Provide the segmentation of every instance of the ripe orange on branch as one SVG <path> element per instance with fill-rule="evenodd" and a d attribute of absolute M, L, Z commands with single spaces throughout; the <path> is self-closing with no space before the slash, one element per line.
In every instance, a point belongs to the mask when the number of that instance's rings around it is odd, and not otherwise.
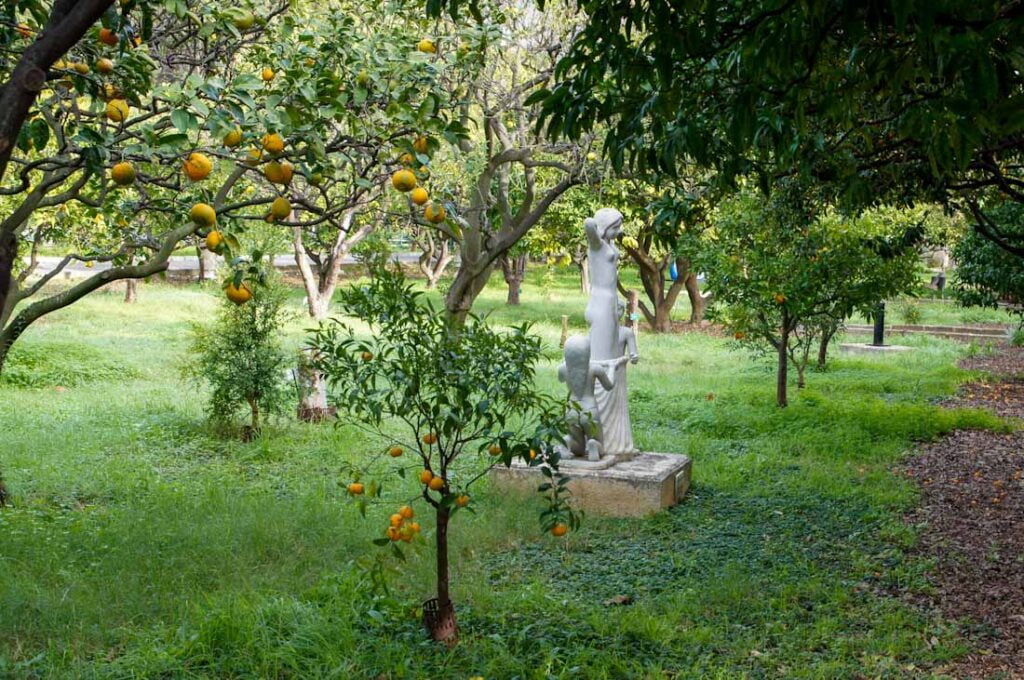
<path fill-rule="evenodd" d="M 419 480 L 424 484 L 429 484 L 434 477 L 433 473 L 429 470 L 425 469 L 419 473 Z"/>
<path fill-rule="evenodd" d="M 388 450 L 388 454 L 392 457 L 398 457 L 402 455 L 403 449 L 399 446 L 393 446 Z"/>
<path fill-rule="evenodd" d="M 426 433 L 422 438 L 423 443 L 428 445 L 432 445 L 437 442 L 438 438 L 435 433 Z"/>
<path fill-rule="evenodd" d="M 116 46 L 119 40 L 117 34 L 109 28 L 101 28 L 98 35 L 99 42 L 109 46 Z"/>
<path fill-rule="evenodd" d="M 216 222 L 216 213 L 214 208 L 208 204 L 204 203 L 198 203 L 193 205 L 190 211 L 190 218 L 197 226 L 204 227 L 212 227 Z"/>
<path fill-rule="evenodd" d="M 408 192 L 414 189 L 417 185 L 417 181 L 414 173 L 406 169 L 395 172 L 392 176 L 392 183 L 395 189 L 402 192 Z"/>
<path fill-rule="evenodd" d="M 273 154 L 281 153 L 284 149 L 285 143 L 283 137 L 277 133 L 268 133 L 262 139 L 262 145 L 265 150 Z"/>
<path fill-rule="evenodd" d="M 444 208 L 440 203 L 434 202 L 427 206 L 424 211 L 424 218 L 431 223 L 438 224 L 445 221 L 446 217 L 446 213 Z"/>
<path fill-rule="evenodd" d="M 277 219 L 283 219 L 287 217 L 291 214 L 292 208 L 290 201 L 286 198 L 280 196 L 275 198 L 271 206 L 271 215 Z"/>
<path fill-rule="evenodd" d="M 105 110 L 106 116 L 111 122 L 120 123 L 127 119 L 130 113 L 130 109 L 126 101 L 122 99 L 112 99 L 107 105 Z"/>
<path fill-rule="evenodd" d="M 294 172 L 293 166 L 285 162 L 272 161 L 264 167 L 264 175 L 267 180 L 276 184 L 288 185 L 292 180 Z"/>
<path fill-rule="evenodd" d="M 95 68 L 98 73 L 104 74 L 108 74 L 112 72 L 114 68 L 114 62 L 107 58 L 99 58 L 95 63 Z"/>
<path fill-rule="evenodd" d="M 221 232 L 213 229 L 207 236 L 205 240 L 206 247 L 209 251 L 217 253 L 225 241 Z"/>
<path fill-rule="evenodd" d="M 131 163 L 125 162 L 119 162 L 112 167 L 111 172 L 111 179 L 117 184 L 123 186 L 131 184 L 136 180 L 136 172 Z"/>
<path fill-rule="evenodd" d="M 568 527 L 564 524 L 558 522 L 551 530 L 552 535 L 556 537 L 561 537 L 565 535 L 568 531 Z"/>
<path fill-rule="evenodd" d="M 413 145 L 414 150 L 418 153 L 423 154 L 427 153 L 429 146 L 429 141 L 427 137 L 423 136 L 419 136 L 414 140 Z"/>
<path fill-rule="evenodd" d="M 413 203 L 417 205 L 424 205 L 429 199 L 429 193 L 422 187 L 416 187 L 411 191 L 410 196 Z"/>
<path fill-rule="evenodd" d="M 261 77 L 264 82 L 270 82 L 275 77 L 275 73 L 272 69 L 268 67 L 264 67 L 261 72 Z"/>
<path fill-rule="evenodd" d="M 438 491 L 442 490 L 445 485 L 445 481 L 442 477 L 438 476 L 434 476 L 427 485 L 431 490 Z"/>
<path fill-rule="evenodd" d="M 252 297 L 251 289 L 244 283 L 239 287 L 235 287 L 233 283 L 231 283 L 225 288 L 226 295 L 230 301 L 237 305 L 241 305 L 247 303 Z"/>
<path fill-rule="evenodd" d="M 193 152 L 187 157 L 183 163 L 183 171 L 190 180 L 195 181 L 200 181 L 208 177 L 212 170 L 213 166 L 212 161 L 204 154 L 197 152 Z"/>
<path fill-rule="evenodd" d="M 236 127 L 224 135 L 223 142 L 226 147 L 233 148 L 241 144 L 243 137 L 242 129 Z"/>
<path fill-rule="evenodd" d="M 347 488 L 348 492 L 352 495 L 360 495 L 364 493 L 364 485 L 358 482 L 354 482 L 349 484 Z"/>
<path fill-rule="evenodd" d="M 418 51 L 425 53 L 432 54 L 436 53 L 437 50 L 436 45 L 433 41 L 427 38 L 423 38 L 418 42 L 416 47 Z"/>
<path fill-rule="evenodd" d="M 405 505 L 400 508 L 398 512 L 400 516 L 404 519 L 410 519 L 414 517 L 414 511 L 409 505 Z"/>

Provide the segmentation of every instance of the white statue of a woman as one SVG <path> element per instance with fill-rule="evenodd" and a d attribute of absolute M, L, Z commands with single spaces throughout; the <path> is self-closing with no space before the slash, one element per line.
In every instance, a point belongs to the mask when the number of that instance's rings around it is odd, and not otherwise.
<path fill-rule="evenodd" d="M 631 330 L 620 326 L 619 319 L 621 315 L 617 287 L 618 280 L 617 267 L 619 253 L 613 241 L 622 233 L 622 215 L 615 209 L 603 208 L 585 222 L 591 278 L 591 296 L 586 309 L 586 319 L 590 325 L 590 339 L 591 361 L 605 363 L 613 373 L 610 389 L 599 383 L 594 386 L 604 455 L 630 455 L 636 452 L 632 437 L 628 406 L 625 355 L 635 364 L 638 359 L 635 338 Z"/>

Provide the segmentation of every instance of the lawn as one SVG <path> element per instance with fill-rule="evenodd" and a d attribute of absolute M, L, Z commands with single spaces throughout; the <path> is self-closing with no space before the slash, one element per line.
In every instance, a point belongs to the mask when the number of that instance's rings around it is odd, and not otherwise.
<path fill-rule="evenodd" d="M 696 333 L 640 337 L 642 361 L 629 376 L 635 438 L 645 450 L 686 453 L 694 459 L 694 484 L 684 504 L 646 520 L 587 518 L 581 531 L 559 542 L 539 531 L 534 504 L 482 490 L 477 515 L 460 514 L 453 525 L 454 594 L 463 640 L 451 651 L 429 644 L 414 614 L 433 587 L 430 544 L 422 543 L 400 562 L 372 544 L 396 502 L 411 497 L 413 487 L 389 489 L 387 501 L 362 518 L 338 487 L 341 464 L 377 452 L 379 445 L 351 426 L 305 425 L 282 417 L 253 444 L 216 438 L 201 393 L 180 379 L 189 322 L 208 318 L 216 303 L 213 289 L 143 285 L 139 304 L 124 305 L 118 292 L 100 293 L 31 327 L 14 351 L 8 378 L 0 384 L 0 462 L 15 504 L 0 514 L 0 677 L 527 678 L 929 677 L 966 650 L 960 623 L 915 609 L 900 594 L 928 589 L 927 564 L 905 555 L 915 536 L 900 518 L 915 501 L 915 488 L 890 470 L 913 445 L 959 427 L 1004 427 L 981 411 L 949 411 L 932 404 L 970 376 L 953 366 L 966 347 L 926 337 L 906 338 L 918 351 L 885 359 L 838 357 L 782 410 L 774 408 L 771 368 L 732 348 L 724 339 Z M 532 271 L 520 308 L 507 309 L 498 276 L 478 307 L 500 325 L 528 318 L 551 348 L 539 379 L 554 392 L 561 315 L 582 332 L 584 300 L 569 274 L 553 279 Z M 297 349 L 303 338 L 304 319 L 297 315 L 286 340 Z M 625 607 L 605 604 L 619 594 L 633 598 Z"/>

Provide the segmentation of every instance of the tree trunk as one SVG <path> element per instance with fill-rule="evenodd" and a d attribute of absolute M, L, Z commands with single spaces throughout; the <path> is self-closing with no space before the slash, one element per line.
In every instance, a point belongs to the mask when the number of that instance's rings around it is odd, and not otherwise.
<path fill-rule="evenodd" d="M 785 408 L 788 404 L 787 386 L 788 378 L 788 347 L 790 330 L 790 326 L 788 316 L 784 314 L 783 318 L 778 346 L 777 393 L 777 405 Z"/>
<path fill-rule="evenodd" d="M 691 307 L 690 324 L 698 324 L 703 321 L 706 310 L 708 298 L 705 297 L 700 290 L 696 273 L 689 273 L 685 279 L 685 286 Z"/>
<path fill-rule="evenodd" d="M 582 293 L 590 293 L 590 282 L 589 261 L 585 256 L 579 264 L 580 272 L 580 287 Z"/>
<path fill-rule="evenodd" d="M 439 642 L 443 642 L 451 646 L 457 642 L 457 628 L 453 604 L 450 597 L 449 582 L 449 562 L 447 533 L 450 515 L 447 509 L 443 507 L 436 507 L 436 537 L 437 607 L 435 612 L 425 612 L 425 622 L 432 639 Z"/>
<path fill-rule="evenodd" d="M 522 254 L 515 256 L 506 255 L 501 258 L 501 264 L 503 275 L 508 287 L 507 300 L 507 305 L 520 305 L 520 298 L 521 286 L 525 276 L 525 272 L 527 261 L 527 254 Z"/>
<path fill-rule="evenodd" d="M 475 300 L 486 285 L 494 268 L 493 264 L 487 265 L 478 270 L 464 264 L 459 269 L 445 299 L 445 308 L 449 318 L 456 325 L 463 325 Z"/>
<path fill-rule="evenodd" d="M 817 366 L 819 370 L 824 370 L 826 366 L 828 349 L 829 344 L 835 333 L 835 330 L 825 330 L 822 334 L 819 344 L 817 360 Z"/>
<path fill-rule="evenodd" d="M 324 375 L 313 368 L 311 349 L 304 349 L 299 355 L 297 371 L 297 379 L 301 396 L 297 411 L 297 417 L 303 422 L 321 422 L 328 419 L 336 414 L 336 409 L 328 405 L 328 400 L 326 380 Z"/>
<path fill-rule="evenodd" d="M 137 279 L 126 279 L 125 295 L 124 302 L 131 305 L 137 301 Z"/>
<path fill-rule="evenodd" d="M 803 389 L 805 386 L 805 376 L 806 362 L 798 361 L 797 364 L 798 377 L 797 384 L 798 389 Z"/>

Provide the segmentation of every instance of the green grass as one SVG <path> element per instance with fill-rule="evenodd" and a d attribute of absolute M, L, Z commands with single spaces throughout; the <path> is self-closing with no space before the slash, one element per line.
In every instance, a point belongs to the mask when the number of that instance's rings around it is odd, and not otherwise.
<path fill-rule="evenodd" d="M 603 678 L 918 677 L 941 673 L 941 665 L 966 650 L 956 621 L 945 621 L 881 593 L 927 589 L 927 565 L 905 555 L 914 535 L 899 520 L 916 495 L 891 469 L 912 445 L 958 427 L 1003 427 L 985 412 L 941 410 L 932 404 L 968 377 L 953 366 L 964 347 L 931 338 L 907 338 L 918 350 L 895 358 L 837 358 L 826 373 L 812 373 L 787 410 L 775 409 L 771 368 L 730 349 L 730 342 L 698 334 L 639 337 L 643 360 L 629 376 L 635 438 L 645 450 L 687 453 L 695 459 L 694 486 L 683 505 L 646 520 L 586 519 L 583 530 L 560 542 L 539 533 L 535 504 L 480 490 L 478 515 L 460 514 L 453 527 L 454 591 L 463 641 L 451 652 L 427 642 L 413 611 L 432 589 L 431 550 L 423 543 L 400 562 L 372 544 L 394 506 L 412 496 L 412 488 L 395 483 L 364 520 L 340 492 L 338 469 L 378 450 L 354 427 L 311 426 L 281 418 L 253 445 L 216 438 L 205 419 L 204 396 L 179 380 L 188 320 L 207 318 L 216 302 L 209 289 L 146 285 L 136 306 L 122 305 L 118 293 L 100 293 L 31 327 L 17 350 L 31 380 L 0 383 L 0 462 L 16 505 L 0 514 L 0 678 L 230 677 L 235 678 Z M 478 307 L 499 324 L 529 319 L 552 348 L 539 380 L 554 392 L 561 315 L 569 315 L 573 331 L 583 331 L 583 300 L 568 275 L 541 287 L 540 273 L 532 272 L 519 309 L 506 308 L 499 278 L 485 291 Z M 374 587 L 374 564 L 385 566 L 389 595 Z M 288 343 L 299 346 L 305 324 L 301 317 L 289 327 Z M 629 606 L 604 606 L 616 594 L 635 598 Z"/>

